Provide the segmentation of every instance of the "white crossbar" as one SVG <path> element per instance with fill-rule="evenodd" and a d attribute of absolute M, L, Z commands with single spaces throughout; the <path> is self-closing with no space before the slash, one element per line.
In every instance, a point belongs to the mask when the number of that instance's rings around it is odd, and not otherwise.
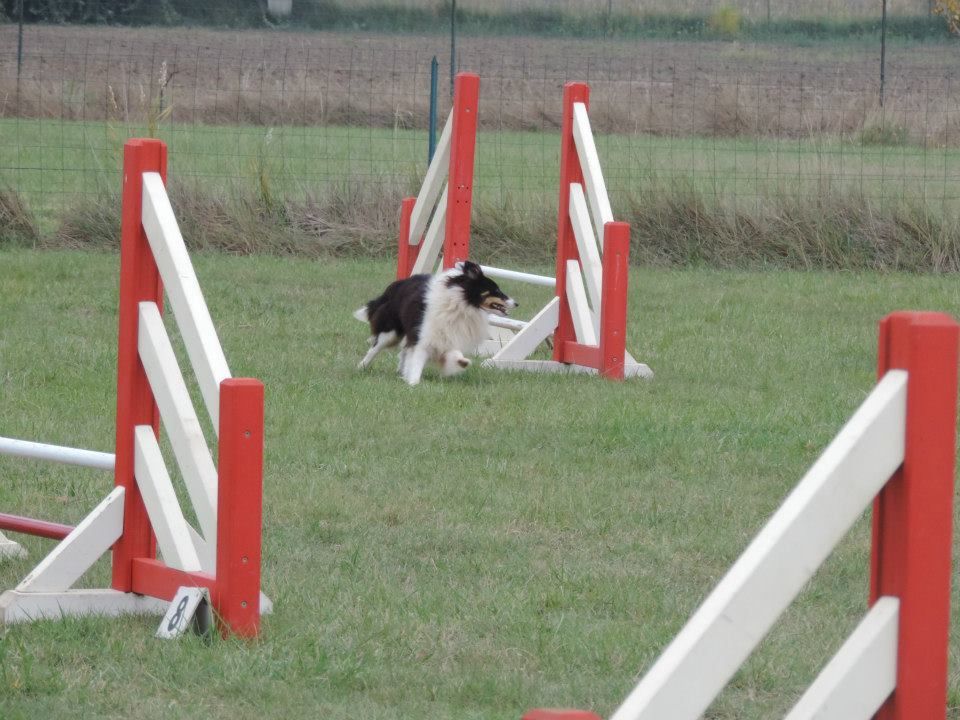
<path fill-rule="evenodd" d="M 152 302 L 141 302 L 139 306 L 138 351 L 192 503 L 203 535 L 210 542 L 216 541 L 217 472 L 209 451 L 203 432 L 157 306 Z"/>
<path fill-rule="evenodd" d="M 113 472 L 115 463 L 115 454 L 54 445 L 4 437 L 0 437 L 0 454 L 24 458 L 44 460 L 90 468 Z"/>
<path fill-rule="evenodd" d="M 428 219 L 440 193 L 449 170 L 450 144 L 452 131 L 453 111 L 451 110 L 443 129 L 410 217 L 410 233 L 408 239 L 409 245 L 415 245 L 419 243 Z"/>
<path fill-rule="evenodd" d="M 585 190 L 590 203 L 597 238 L 602 242 L 604 224 L 613 221 L 613 216 L 586 108 L 583 103 L 573 103 L 573 134 L 586 186 Z"/>
<path fill-rule="evenodd" d="M 162 180 L 158 173 L 148 172 L 143 174 L 142 223 L 157 265 L 215 431 L 219 433 L 219 385 L 224 380 L 230 378 L 230 371 Z"/>
<path fill-rule="evenodd" d="M 529 322 L 491 314 L 487 314 L 487 319 L 489 324 L 494 327 L 515 331 L 523 330 Z"/>
<path fill-rule="evenodd" d="M 442 237 L 445 229 L 447 198 L 448 200 L 448 188 L 444 188 L 437 203 L 436 209 L 415 262 L 411 270 L 411 275 L 430 272 L 430 268 L 437 262 L 442 244 Z"/>
<path fill-rule="evenodd" d="M 878 600 L 841 648 L 784 720 L 868 720 L 873 717 L 896 687 L 899 598 L 885 596 Z"/>
<path fill-rule="evenodd" d="M 551 277 L 489 266 L 480 265 L 482 272 L 489 277 L 527 283 L 538 286 L 546 287 L 554 289 L 556 284 L 555 278 Z"/>
<path fill-rule="evenodd" d="M 904 458 L 907 373 L 899 369 L 887 373 L 724 577 L 613 716 L 611 720 L 695 720 L 705 710 L 835 546 L 901 464 Z"/>

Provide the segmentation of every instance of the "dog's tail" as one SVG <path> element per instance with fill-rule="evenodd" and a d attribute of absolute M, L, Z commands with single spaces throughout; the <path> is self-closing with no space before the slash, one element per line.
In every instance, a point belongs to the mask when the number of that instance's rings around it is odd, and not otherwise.
<path fill-rule="evenodd" d="M 369 320 L 368 306 L 364 305 L 353 312 L 353 317 L 359 321 L 364 322 L 368 322 Z"/>

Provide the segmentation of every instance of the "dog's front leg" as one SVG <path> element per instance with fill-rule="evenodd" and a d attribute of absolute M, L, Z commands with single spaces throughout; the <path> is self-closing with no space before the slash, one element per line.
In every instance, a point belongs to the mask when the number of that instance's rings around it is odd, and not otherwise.
<path fill-rule="evenodd" d="M 407 383 L 412 386 L 417 385 L 420 381 L 424 367 L 429 357 L 427 350 L 419 344 L 408 349 L 404 361 L 404 378 Z"/>

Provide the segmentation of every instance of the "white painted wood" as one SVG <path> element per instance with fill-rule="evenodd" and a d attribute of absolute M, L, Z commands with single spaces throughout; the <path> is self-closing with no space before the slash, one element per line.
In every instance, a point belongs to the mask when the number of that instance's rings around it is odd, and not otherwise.
<path fill-rule="evenodd" d="M 231 377 L 225 357 L 161 178 L 158 173 L 148 172 L 143 175 L 142 223 L 159 270 L 182 337 L 215 431 L 219 433 L 219 386 L 222 381 Z"/>
<path fill-rule="evenodd" d="M 515 337 L 515 332 L 509 329 L 495 326 L 491 323 L 488 336 L 485 340 L 482 341 L 476 350 L 476 355 L 480 357 L 489 357 L 495 355 L 503 349 Z"/>
<path fill-rule="evenodd" d="M 556 283 L 555 278 L 546 276 L 517 271 L 492 266 L 480 265 L 481 269 L 484 274 L 492 278 L 516 281 L 549 288 L 554 290 Z"/>
<path fill-rule="evenodd" d="M 134 474 L 163 558 L 168 566 L 185 571 L 199 571 L 201 566 L 171 480 L 169 476 L 156 438 L 150 426 L 143 425 L 135 427 L 134 459 Z"/>
<path fill-rule="evenodd" d="M 8 538 L 2 533 L 0 533 L 0 560 L 12 558 L 23 558 L 27 556 L 26 550 L 18 543 Z"/>
<path fill-rule="evenodd" d="M 599 318 L 601 305 L 602 277 L 602 266 L 596 238 L 591 225 L 582 186 L 578 183 L 572 183 L 570 187 L 569 213 L 576 241 L 587 290 L 595 332 L 599 336 Z"/>
<path fill-rule="evenodd" d="M 583 103 L 575 103 L 573 109 L 573 134 L 586 186 L 585 190 L 588 197 L 597 238 L 602 246 L 604 224 L 613 221 L 613 216 L 586 108 Z"/>
<path fill-rule="evenodd" d="M 488 324 L 494 328 L 496 328 L 518 332 L 526 327 L 529 322 L 491 314 L 487 314 Z"/>
<path fill-rule="evenodd" d="M 216 535 L 209 544 L 193 527 L 188 524 L 188 531 L 197 556 L 200 562 L 201 570 L 212 575 L 216 574 Z"/>
<path fill-rule="evenodd" d="M 16 439 L 4 437 L 0 437 L 0 453 L 17 457 L 50 461 L 108 471 L 112 472 L 114 468 L 115 458 L 114 454 Z"/>
<path fill-rule="evenodd" d="M 553 297 L 542 310 L 530 320 L 524 328 L 519 331 L 509 343 L 491 359 L 497 361 L 516 361 L 523 360 L 533 353 L 540 344 L 555 331 L 559 320 L 559 311 L 560 301 L 559 297 Z"/>
<path fill-rule="evenodd" d="M 161 621 L 154 637 L 161 639 L 174 639 L 181 636 L 191 630 L 202 636 L 207 634 L 212 626 L 212 619 L 210 593 L 209 588 L 201 587 L 181 586 L 170 603 L 167 611 Z"/>
<path fill-rule="evenodd" d="M 410 233 L 408 241 L 411 246 L 419 243 L 428 219 L 447 178 L 449 167 L 450 147 L 453 113 L 451 111 L 444 126 L 433 156 L 411 214 L 410 223 Z"/>
<path fill-rule="evenodd" d="M 575 260 L 568 260 L 566 264 L 566 281 L 567 299 L 575 331 L 577 342 L 582 344 L 594 346 L 598 344 L 597 335 L 587 298 L 579 263 Z"/>
<path fill-rule="evenodd" d="M 616 712 L 611 720 L 693 720 L 701 715 L 785 609 L 903 461 L 907 374 L 897 369 L 886 374 L 761 531 Z"/>
<path fill-rule="evenodd" d="M 0 617 L 4 624 L 22 623 L 44 619 L 61 619 L 65 617 L 139 615 L 163 615 L 169 603 L 155 598 L 107 589 L 80 589 L 60 592 L 22 592 L 18 590 L 7 591 L 0 595 Z"/>
<path fill-rule="evenodd" d="M 880 598 L 784 720 L 870 720 L 896 687 L 899 598 L 886 596 Z"/>
<path fill-rule="evenodd" d="M 585 374 L 598 375 L 598 369 L 578 365 L 562 363 L 550 360 L 498 360 L 494 357 L 486 360 L 482 363 L 483 367 L 509 371 L 548 373 Z M 642 378 L 648 379 L 653 377 L 653 371 L 645 364 L 634 363 L 625 365 L 624 379 Z"/>
<path fill-rule="evenodd" d="M 124 488 L 116 486 L 102 502 L 93 509 L 24 579 L 15 589 L 20 592 L 60 592 L 69 589 L 116 541 L 122 533 Z"/>
<path fill-rule="evenodd" d="M 216 539 L 217 473 L 201 427 L 156 304 L 152 302 L 140 302 L 139 307 L 138 350 L 174 453 L 204 537 Z"/>
<path fill-rule="evenodd" d="M 431 221 L 420 250 L 411 272 L 412 275 L 429 272 L 438 260 L 443 241 L 446 217 L 446 209 L 448 194 L 448 189 L 445 187 L 436 206 L 436 210 Z"/>

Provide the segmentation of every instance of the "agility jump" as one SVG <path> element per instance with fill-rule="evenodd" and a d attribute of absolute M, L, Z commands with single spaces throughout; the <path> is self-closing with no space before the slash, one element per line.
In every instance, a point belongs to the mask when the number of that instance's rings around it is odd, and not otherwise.
<path fill-rule="evenodd" d="M 956 423 L 957 371 L 960 326 L 945 314 L 900 312 L 886 317 L 880 325 L 877 385 L 778 510 L 616 712 L 611 720 L 694 720 L 701 716 L 858 518 L 873 503 L 873 523 L 869 609 L 865 617 L 789 713 L 786 720 L 834 719 L 839 720 L 944 720 L 946 715 Z M 600 720 L 590 711 L 537 710 L 527 713 L 524 720 Z"/>
<path fill-rule="evenodd" d="M 207 587 L 223 632 L 250 637 L 259 634 L 261 612 L 270 612 L 272 603 L 260 592 L 264 389 L 259 379 L 232 378 L 166 192 L 167 147 L 158 140 L 134 139 L 125 143 L 122 206 L 116 435 L 115 455 L 0 437 L 0 453 L 96 468 L 114 473 L 114 490 L 75 527 L 10 515 L 0 515 L 0 530 L 26 533 L 61 541 L 15 588 L 0 595 L 0 616 L 5 624 L 66 616 L 164 613 L 180 586 Z M 218 461 L 215 465 L 161 317 L 165 288 L 213 429 L 218 437 Z M 195 530 L 185 519 L 157 442 L 162 419 L 200 528 Z M 71 589 L 75 582 L 112 547 L 112 586 L 106 589 Z M 0 535 L 0 553 L 22 555 L 20 546 Z"/>

